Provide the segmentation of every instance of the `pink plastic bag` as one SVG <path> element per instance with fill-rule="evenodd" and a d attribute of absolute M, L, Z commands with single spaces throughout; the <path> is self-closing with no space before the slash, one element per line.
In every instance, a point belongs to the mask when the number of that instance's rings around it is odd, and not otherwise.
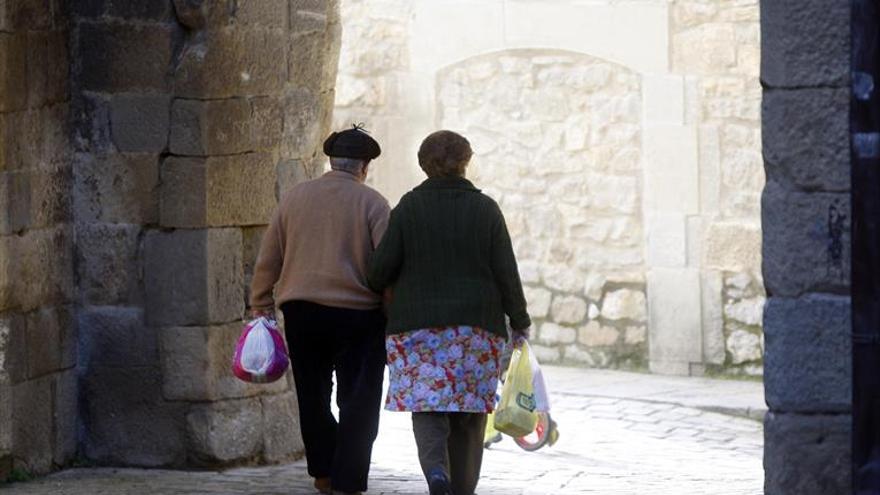
<path fill-rule="evenodd" d="M 245 326 L 236 346 L 232 369 L 235 376 L 243 381 L 255 383 L 267 383 L 275 381 L 283 376 L 289 365 L 289 355 L 282 335 L 277 326 L 277 322 L 261 317 L 250 322 Z"/>

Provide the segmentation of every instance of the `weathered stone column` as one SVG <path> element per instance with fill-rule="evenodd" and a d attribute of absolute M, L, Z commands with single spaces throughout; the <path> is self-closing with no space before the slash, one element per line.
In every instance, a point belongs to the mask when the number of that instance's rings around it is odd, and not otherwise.
<path fill-rule="evenodd" d="M 762 32 L 763 136 L 765 166 L 768 182 L 763 195 L 763 271 L 769 300 L 763 317 L 766 342 L 765 373 L 766 398 L 770 411 L 765 420 L 765 494 L 848 494 L 851 488 L 850 433 L 851 414 L 850 217 L 850 158 L 849 147 L 850 2 L 823 0 L 779 0 L 761 3 Z"/>
<path fill-rule="evenodd" d="M 41 473 L 68 462 L 76 453 L 76 351 L 74 318 L 73 235 L 69 202 L 70 167 L 65 129 L 68 112 L 67 29 L 60 1 L 6 1 L 0 1 L 0 481 L 13 469 Z"/>
<path fill-rule="evenodd" d="M 271 385 L 249 385 L 236 381 L 228 369 L 246 304 L 246 285 L 261 235 L 275 205 L 278 192 L 311 173 L 320 141 L 328 126 L 339 38 L 336 2 L 291 0 L 227 0 L 85 1 L 73 2 L 75 130 L 75 195 L 80 286 L 81 372 L 85 456 L 102 463 L 149 465 L 221 465 L 284 460 L 301 452 L 294 397 L 288 378 Z"/>

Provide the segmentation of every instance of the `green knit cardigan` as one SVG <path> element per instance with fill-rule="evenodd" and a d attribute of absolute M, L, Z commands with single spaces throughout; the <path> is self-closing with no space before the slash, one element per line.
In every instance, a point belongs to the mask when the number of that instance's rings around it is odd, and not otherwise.
<path fill-rule="evenodd" d="M 387 334 L 396 334 L 425 328 L 462 325 L 479 327 L 506 338 L 505 313 L 509 316 L 511 329 L 522 330 L 531 326 L 514 252 L 503 215 L 497 203 L 464 178 L 428 178 L 404 196 L 392 211 L 387 231 L 370 260 L 367 277 L 370 287 L 378 292 L 393 286 L 393 299 L 388 310 Z"/>

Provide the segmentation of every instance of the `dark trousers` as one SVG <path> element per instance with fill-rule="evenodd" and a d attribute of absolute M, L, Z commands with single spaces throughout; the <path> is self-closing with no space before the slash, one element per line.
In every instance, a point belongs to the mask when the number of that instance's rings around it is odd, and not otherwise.
<path fill-rule="evenodd" d="M 488 414 L 476 413 L 442 412 L 416 412 L 412 414 L 413 426 L 421 467 L 427 479 L 435 469 L 441 469 L 450 481 L 455 495 L 473 495 L 479 479 L 483 453 L 483 442 Z"/>
<path fill-rule="evenodd" d="M 373 442 L 377 436 L 385 359 L 384 335 L 385 317 L 380 310 L 362 311 L 324 306 L 304 301 L 293 301 L 282 305 L 300 414 L 300 426 L 305 448 L 309 474 L 316 478 L 330 477 L 333 489 L 346 492 L 366 491 Z M 337 380 L 337 402 L 339 409 L 339 422 L 331 414 L 332 373 L 335 369 Z"/>

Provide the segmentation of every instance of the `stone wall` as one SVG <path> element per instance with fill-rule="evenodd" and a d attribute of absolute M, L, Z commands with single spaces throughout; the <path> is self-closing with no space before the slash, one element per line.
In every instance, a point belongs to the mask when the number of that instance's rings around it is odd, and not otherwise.
<path fill-rule="evenodd" d="M 437 82 L 440 127 L 460 130 L 471 140 L 475 153 L 468 175 L 502 206 L 513 241 L 537 334 L 534 348 L 539 358 L 550 363 L 565 360 L 591 365 L 636 368 L 646 364 L 646 300 L 644 292 L 640 168 L 641 89 L 639 76 L 624 68 L 586 55 L 542 50 L 520 50 L 473 58 L 442 71 Z"/>
<path fill-rule="evenodd" d="M 217 465 L 256 461 L 281 461 L 301 452 L 296 428 L 295 399 L 288 376 L 269 386 L 244 385 L 229 373 L 230 357 L 246 308 L 246 286 L 263 230 L 275 206 L 278 192 L 311 173 L 320 140 L 328 126 L 338 32 L 336 6 L 330 1 L 162 1 L 148 2 L 74 1 L 72 23 L 74 95 L 74 204 L 76 212 L 77 264 L 80 286 L 80 372 L 83 402 L 84 456 L 101 463 L 155 466 L 192 464 Z"/>
<path fill-rule="evenodd" d="M 511 228 L 535 324 L 537 350 L 545 361 L 608 367 L 645 368 L 664 373 L 697 374 L 708 372 L 761 375 L 763 344 L 761 325 L 764 297 L 760 266 L 760 192 L 765 182 L 761 163 L 758 0 L 692 0 L 625 2 L 523 1 L 449 2 L 386 0 L 343 0 L 343 40 L 335 118 L 338 125 L 364 121 L 386 148 L 372 171 L 371 183 L 394 201 L 423 178 L 414 156 L 422 137 L 440 126 L 460 131 L 473 141 L 476 153 L 469 177 L 501 202 Z"/>
<path fill-rule="evenodd" d="M 291 377 L 267 386 L 246 385 L 230 375 L 231 354 L 246 312 L 247 288 L 260 239 L 281 192 L 319 169 L 320 144 L 330 125 L 340 34 L 337 3 L 321 0 L 32 0 L 0 0 L 0 480 L 12 467 L 39 473 L 69 462 L 75 455 L 100 464 L 155 466 L 209 466 L 280 461 L 302 454 Z"/>
<path fill-rule="evenodd" d="M 851 493 L 852 322 L 850 292 L 851 271 L 850 144 L 850 3 L 823 0 L 762 2 L 762 57 L 764 162 L 768 180 L 762 199 L 764 277 L 769 298 L 764 319 L 766 347 L 765 396 L 770 410 L 765 420 L 765 491 L 768 495 Z"/>
<path fill-rule="evenodd" d="M 68 79 L 68 31 L 61 1 L 17 1 L 0 1 L 0 481 L 12 470 L 44 472 L 68 462 L 76 453 L 77 396 L 76 387 L 76 337 L 72 214 L 69 201 L 71 173 L 65 126 L 69 114 Z"/>

